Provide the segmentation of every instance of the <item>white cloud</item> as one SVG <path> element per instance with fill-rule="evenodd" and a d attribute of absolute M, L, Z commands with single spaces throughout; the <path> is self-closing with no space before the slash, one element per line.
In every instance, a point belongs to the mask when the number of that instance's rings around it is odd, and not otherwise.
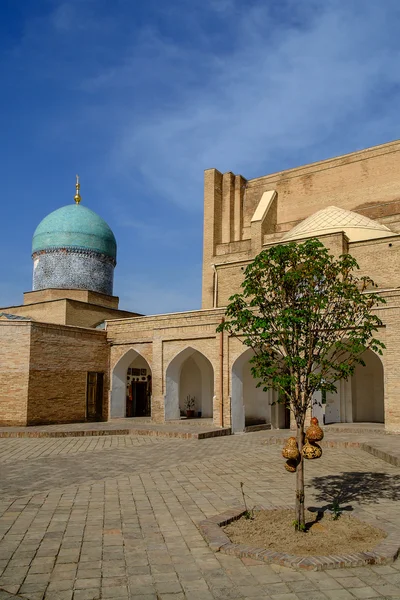
<path fill-rule="evenodd" d="M 106 0 L 48 0 L 37 16 L 27 19 L 22 34 L 1 58 L 18 93 L 18 100 L 25 99 L 25 114 L 32 114 L 29 131 L 23 133 L 44 163 L 58 161 L 66 171 L 78 164 L 84 181 L 93 181 L 90 206 L 115 225 L 120 252 L 115 288 L 124 306 L 144 312 L 172 311 L 199 306 L 201 213 L 203 202 L 203 169 L 212 167 L 233 171 L 250 178 L 365 147 L 400 137 L 398 110 L 400 95 L 400 3 L 396 0 L 382 2 L 362 0 L 173 0 L 138 0 L 139 10 L 131 0 L 117 0 L 112 5 Z M 18 172 L 35 163 L 33 155 L 26 162 L 18 155 Z M 195 269 L 193 276 L 181 275 L 175 261 L 185 270 Z M 9 294 L 0 288 L 4 301 Z"/>
<path fill-rule="evenodd" d="M 113 162 L 122 172 L 132 165 L 152 189 L 184 208 L 200 208 L 202 203 L 202 170 L 213 166 L 221 170 L 234 170 L 250 177 L 268 173 L 272 162 L 274 167 L 301 152 L 307 162 L 307 151 L 315 145 L 325 144 L 323 158 L 330 155 L 330 141 L 341 128 L 341 152 L 354 150 L 353 134 L 357 133 L 357 122 L 361 128 L 369 123 L 369 138 L 360 140 L 362 144 L 371 145 L 385 140 L 379 139 L 380 131 L 385 129 L 384 118 L 376 105 L 379 90 L 400 82 L 399 44 L 393 45 L 393 38 L 397 36 L 397 27 L 390 23 L 391 18 L 399 24 L 397 5 L 391 2 L 384 6 L 373 3 L 350 2 L 346 4 L 330 1 L 297 26 L 277 22 L 269 9 L 270 5 L 259 2 L 241 15 L 239 36 L 230 52 L 198 52 L 155 36 L 136 47 L 134 62 L 139 70 L 138 56 L 152 54 L 152 77 L 160 79 L 157 107 L 140 113 L 140 118 L 126 111 L 124 126 L 113 148 Z M 172 76 L 175 87 L 173 99 L 167 84 L 165 102 L 163 82 Z M 114 82 L 126 75 L 126 64 L 121 72 L 113 71 Z M 181 76 L 176 77 L 176 64 L 183 67 Z M 198 70 L 199 80 L 193 82 L 193 73 Z M 301 5 L 308 8 L 314 4 L 305 2 Z M 376 119 L 376 127 L 370 126 Z"/>

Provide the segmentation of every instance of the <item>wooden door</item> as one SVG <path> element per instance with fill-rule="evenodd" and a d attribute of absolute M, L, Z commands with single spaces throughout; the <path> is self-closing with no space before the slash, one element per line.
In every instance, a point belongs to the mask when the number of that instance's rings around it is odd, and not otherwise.
<path fill-rule="evenodd" d="M 101 421 L 103 416 L 102 414 L 103 410 L 103 397 L 104 375 L 103 373 L 92 372 L 88 372 L 87 377 L 87 386 L 86 409 L 86 420 L 91 421 Z"/>

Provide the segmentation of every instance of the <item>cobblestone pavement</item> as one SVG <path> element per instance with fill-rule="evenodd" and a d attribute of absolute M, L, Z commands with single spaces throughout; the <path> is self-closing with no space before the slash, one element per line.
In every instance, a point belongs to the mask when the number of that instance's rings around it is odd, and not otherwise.
<path fill-rule="evenodd" d="M 275 506 L 293 499 L 294 477 L 284 470 L 279 446 L 264 444 L 268 431 L 199 441 L 131 436 L 117 436 L 100 438 L 0 439 L 1 494 L 0 499 L 0 589 L 0 600 L 10 600 L 15 595 L 33 600 L 89 600 L 98 598 L 148 600 L 194 600 L 271 598 L 275 600 L 342 600 L 382 598 L 400 599 L 400 560 L 390 565 L 305 573 L 212 552 L 199 533 L 196 522 L 242 503 L 240 485 L 243 481 L 249 505 Z M 361 503 L 365 509 L 390 522 L 400 521 L 400 469 L 357 449 L 326 448 L 321 460 L 307 463 L 307 505 L 329 503 L 333 492 L 344 485 L 349 489 L 344 502 L 354 505 Z"/>

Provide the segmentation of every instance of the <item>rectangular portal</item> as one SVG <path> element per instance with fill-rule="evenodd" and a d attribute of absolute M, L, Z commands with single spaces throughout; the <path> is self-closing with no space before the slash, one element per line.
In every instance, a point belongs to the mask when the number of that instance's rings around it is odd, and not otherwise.
<path fill-rule="evenodd" d="M 103 416 L 103 397 L 104 377 L 104 373 L 94 372 L 88 372 L 87 381 L 86 417 L 86 421 L 101 421 Z"/>

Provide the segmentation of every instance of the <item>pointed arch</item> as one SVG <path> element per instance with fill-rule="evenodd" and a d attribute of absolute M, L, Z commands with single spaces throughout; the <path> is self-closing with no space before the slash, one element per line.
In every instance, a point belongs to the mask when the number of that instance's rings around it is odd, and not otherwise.
<path fill-rule="evenodd" d="M 357 365 L 351 380 L 352 410 L 352 418 L 353 422 L 367 422 L 384 423 L 384 369 L 380 356 L 370 349 L 363 353 L 362 357 L 365 363 L 365 367 L 361 365 Z"/>
<path fill-rule="evenodd" d="M 257 387 L 257 381 L 253 376 L 251 372 L 251 363 L 249 362 L 254 355 L 253 349 L 249 348 L 237 357 L 232 366 L 231 401 L 231 424 L 233 433 L 244 431 L 246 426 L 258 424 L 271 424 L 272 415 L 274 419 L 274 426 L 279 427 L 281 426 L 283 408 L 274 406 L 272 411 L 271 403 L 275 400 L 276 392 L 273 390 L 263 391 L 262 387 Z"/>
<path fill-rule="evenodd" d="M 380 356 L 368 348 L 362 355 L 365 365 L 356 365 L 353 375 L 348 380 L 342 379 L 335 384 L 338 393 L 327 392 L 326 397 L 326 402 L 323 406 L 323 419 L 326 424 L 345 422 L 384 423 L 384 367 Z"/>
<path fill-rule="evenodd" d="M 140 352 L 134 348 L 130 348 L 119 360 L 114 367 L 112 374 L 111 395 L 111 401 L 110 412 L 111 418 L 125 417 L 127 414 L 127 402 L 128 368 L 136 362 L 145 365 L 150 375 L 151 375 L 151 367 L 148 362 Z"/>
<path fill-rule="evenodd" d="M 195 404 L 194 408 L 196 415 L 203 417 L 212 417 L 213 411 L 214 377 L 214 371 L 211 361 L 200 351 L 190 346 L 178 353 L 170 362 L 166 370 L 165 395 L 165 420 L 179 419 L 182 413 L 185 409 L 185 400 L 188 395 L 195 397 Z"/>

